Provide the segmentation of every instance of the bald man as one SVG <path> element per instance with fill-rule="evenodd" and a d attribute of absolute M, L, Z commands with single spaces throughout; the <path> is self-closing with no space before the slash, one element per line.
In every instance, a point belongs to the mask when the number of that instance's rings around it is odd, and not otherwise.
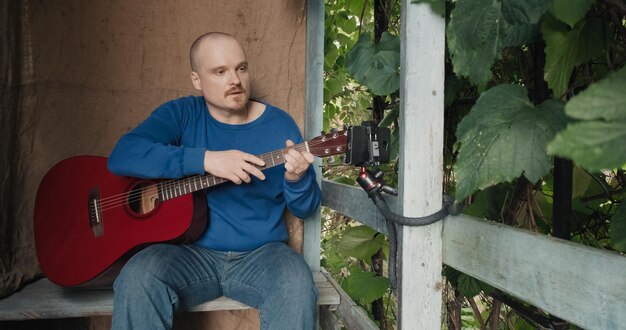
<path fill-rule="evenodd" d="M 316 307 L 317 292 L 308 266 L 300 255 L 286 245 L 288 236 L 283 217 L 285 207 L 297 217 L 305 218 L 314 213 L 320 204 L 321 194 L 311 164 L 314 158 L 311 154 L 290 148 L 284 157 L 285 165 L 265 168 L 265 161 L 255 156 L 278 150 L 303 141 L 298 127 L 287 113 L 265 102 L 250 99 L 249 65 L 244 49 L 234 37 L 224 33 L 212 32 L 201 36 L 191 45 L 190 54 L 192 85 L 202 94 L 172 100 L 160 106 L 143 122 L 120 139 L 109 157 L 108 169 L 115 174 L 143 178 L 180 178 L 193 175 L 211 174 L 232 181 L 205 190 L 210 222 L 206 231 L 194 244 L 180 245 L 156 244 L 143 249 L 127 262 L 114 284 L 113 329 L 170 329 L 175 312 L 216 298 L 223 295 L 259 309 L 261 329 L 314 329 L 316 322 Z"/>

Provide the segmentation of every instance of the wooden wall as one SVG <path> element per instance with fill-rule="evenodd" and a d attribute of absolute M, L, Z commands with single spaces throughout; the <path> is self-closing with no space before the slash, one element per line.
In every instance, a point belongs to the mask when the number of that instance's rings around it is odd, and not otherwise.
<path fill-rule="evenodd" d="M 62 159 L 79 154 L 108 155 L 118 138 L 137 124 L 165 100 L 196 93 L 189 79 L 188 48 L 198 35 L 211 31 L 222 31 L 232 34 L 242 42 L 249 58 L 253 80 L 253 95 L 265 99 L 289 112 L 303 128 L 304 122 L 306 4 L 304 0 L 237 1 L 197 0 L 171 1 L 106 0 L 98 1 L 60 0 L 2 1 L 3 16 L 13 17 L 2 29 L 2 45 L 12 47 L 3 54 L 20 56 L 11 63 L 15 80 L 2 79 L 3 89 L 17 90 L 15 104 L 3 105 L 3 127 L 10 124 L 15 127 L 3 142 L 3 146 L 12 146 L 14 153 L 4 158 L 2 182 L 3 188 L 10 187 L 10 200 L 2 214 L 2 229 L 10 238 L 0 244 L 3 269 L 0 296 L 6 295 L 34 277 L 38 271 L 32 235 L 32 219 L 34 199 L 39 182 L 48 169 Z M 16 38 L 7 41 L 5 33 Z M 296 221 L 295 225 L 295 232 L 301 231 Z"/>

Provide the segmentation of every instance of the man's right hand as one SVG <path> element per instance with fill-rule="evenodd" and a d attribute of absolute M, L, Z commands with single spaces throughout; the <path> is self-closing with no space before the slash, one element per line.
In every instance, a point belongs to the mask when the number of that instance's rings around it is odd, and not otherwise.
<path fill-rule="evenodd" d="M 249 183 L 251 180 L 250 174 L 261 180 L 265 180 L 265 176 L 261 170 L 255 166 L 265 166 L 264 161 L 253 155 L 235 150 L 229 150 L 227 151 L 206 151 L 204 158 L 204 169 L 207 173 L 227 179 L 237 184 L 244 182 Z"/>

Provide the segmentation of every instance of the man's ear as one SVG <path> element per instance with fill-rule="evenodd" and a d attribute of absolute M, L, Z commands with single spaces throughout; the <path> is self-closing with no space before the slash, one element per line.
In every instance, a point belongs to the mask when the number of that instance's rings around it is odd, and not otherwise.
<path fill-rule="evenodd" d="M 200 77 L 199 76 L 196 72 L 192 71 L 191 74 L 191 79 L 195 89 L 198 90 L 202 90 L 201 85 Z"/>

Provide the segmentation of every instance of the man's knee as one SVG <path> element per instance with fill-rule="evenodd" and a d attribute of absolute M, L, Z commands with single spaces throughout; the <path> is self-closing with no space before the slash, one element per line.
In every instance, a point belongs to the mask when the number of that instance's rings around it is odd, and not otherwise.
<path fill-rule="evenodd" d="M 165 287 L 164 279 L 161 275 L 164 270 L 163 261 L 160 256 L 167 250 L 167 246 L 153 245 L 139 252 L 131 258 L 124 266 L 114 283 L 114 289 L 116 293 L 128 292 L 126 294 L 138 294 L 145 290 L 152 290 L 160 286 Z"/>

